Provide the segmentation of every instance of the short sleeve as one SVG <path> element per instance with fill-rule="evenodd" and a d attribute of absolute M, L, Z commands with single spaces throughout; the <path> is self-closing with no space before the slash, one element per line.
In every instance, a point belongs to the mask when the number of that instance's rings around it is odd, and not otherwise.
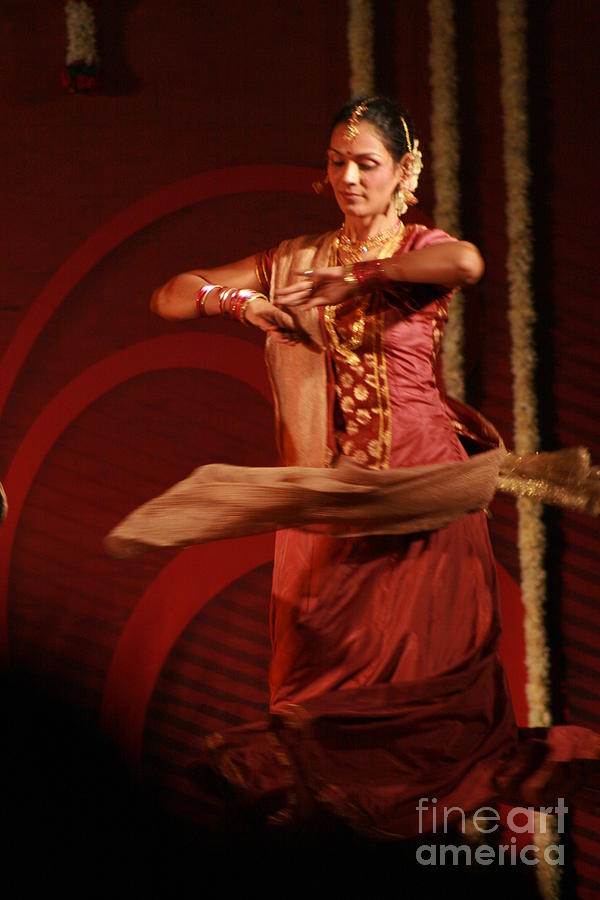
<path fill-rule="evenodd" d="M 430 229 L 423 226 L 415 226 L 413 234 L 411 236 L 408 249 L 411 250 L 423 249 L 424 247 L 447 242 L 454 242 L 458 240 L 441 229 L 434 228 Z"/>
<path fill-rule="evenodd" d="M 262 292 L 269 297 L 273 260 L 276 248 L 271 248 L 268 250 L 259 252 L 255 256 L 255 268 L 256 276 Z"/>

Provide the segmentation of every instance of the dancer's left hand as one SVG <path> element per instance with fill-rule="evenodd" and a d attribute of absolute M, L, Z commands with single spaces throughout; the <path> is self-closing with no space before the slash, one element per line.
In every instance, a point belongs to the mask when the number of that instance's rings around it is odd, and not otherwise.
<path fill-rule="evenodd" d="M 299 276 L 299 281 L 276 291 L 274 299 L 277 306 L 284 308 L 294 308 L 300 311 L 320 306 L 333 305 L 342 303 L 351 297 L 357 288 L 355 284 L 344 281 L 344 267 L 338 266 L 293 273 Z"/>

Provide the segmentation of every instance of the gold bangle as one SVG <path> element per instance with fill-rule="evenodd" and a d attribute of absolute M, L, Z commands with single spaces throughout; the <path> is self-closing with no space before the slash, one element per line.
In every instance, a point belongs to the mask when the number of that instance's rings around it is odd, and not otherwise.
<path fill-rule="evenodd" d="M 240 320 L 244 325 L 249 326 L 249 324 L 246 319 L 246 314 L 248 306 L 253 302 L 258 299 L 267 299 L 264 295 L 259 293 L 256 293 L 244 300 L 244 301 L 240 308 L 239 314 Z"/>
<path fill-rule="evenodd" d="M 219 285 L 209 284 L 207 283 L 199 289 L 196 299 L 196 311 L 198 317 L 207 317 L 208 315 L 205 308 L 207 299 L 210 293 L 217 288 L 221 288 Z"/>
<path fill-rule="evenodd" d="M 226 304 L 234 290 L 230 288 L 222 288 L 219 294 L 219 312 L 222 317 L 227 318 L 231 318 L 229 309 Z"/>

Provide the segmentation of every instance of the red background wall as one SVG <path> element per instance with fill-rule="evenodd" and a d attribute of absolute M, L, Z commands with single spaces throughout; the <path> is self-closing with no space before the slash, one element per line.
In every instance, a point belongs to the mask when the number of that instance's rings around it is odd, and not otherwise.
<path fill-rule="evenodd" d="M 258 334 L 220 321 L 174 324 L 152 318 L 146 308 L 152 288 L 175 272 L 241 257 L 295 234 L 336 226 L 339 219 L 331 201 L 309 193 L 314 168 L 322 166 L 329 118 L 347 95 L 346 6 L 343 0 L 253 4 L 145 3 L 102 0 L 98 13 L 105 88 L 93 97 L 66 94 L 59 84 L 65 41 L 61 4 L 23 0 L 4 5 L 1 84 L 5 267 L 0 314 L 0 351 L 6 353 L 0 390 L 7 391 L 0 438 L 0 471 L 9 491 L 11 514 L 2 532 L 7 657 L 94 723 L 100 715 L 170 801 L 194 811 L 196 800 L 184 770 L 200 733 L 255 716 L 266 704 L 267 629 L 270 538 L 115 563 L 104 556 L 100 539 L 125 512 L 207 461 L 262 465 L 275 461 L 270 409 Z M 600 15 L 594 0 L 530 5 L 530 96 L 541 419 L 544 448 L 584 443 L 600 461 L 597 279 L 596 68 Z M 498 39 L 495 3 L 461 0 L 458 9 L 464 235 L 483 248 L 487 276 L 469 295 L 467 361 L 470 400 L 497 424 L 509 445 L 512 427 Z M 598 525 L 580 515 L 549 512 L 549 624 L 553 645 L 555 718 L 599 728 Z M 400 98 L 418 125 L 425 156 L 420 209 L 431 215 L 433 197 L 429 161 L 428 21 L 426 3 L 376 3 L 377 88 Z M 515 504 L 502 498 L 495 501 L 491 529 L 498 560 L 518 580 Z M 581 891 L 600 878 L 593 854 L 594 821 L 580 817 L 578 866 Z"/>

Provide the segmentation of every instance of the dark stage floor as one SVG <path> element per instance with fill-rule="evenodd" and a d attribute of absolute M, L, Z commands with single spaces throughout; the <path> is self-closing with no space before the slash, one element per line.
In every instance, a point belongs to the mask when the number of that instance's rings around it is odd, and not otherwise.
<path fill-rule="evenodd" d="M 0 698 L 5 726 L 1 792 L 6 830 L 4 876 L 6 898 L 21 897 L 32 891 L 57 891 L 61 897 L 218 897 L 224 893 L 236 896 L 286 896 L 375 898 L 456 897 L 479 890 L 484 898 L 534 898 L 538 895 L 533 868 L 504 866 L 421 866 L 415 859 L 416 844 L 370 842 L 325 819 L 292 831 L 267 832 L 238 812 L 221 828 L 201 828 L 178 820 L 162 811 L 150 792 L 134 784 L 111 748 L 100 738 L 94 726 L 23 677 L 4 674 Z"/>

